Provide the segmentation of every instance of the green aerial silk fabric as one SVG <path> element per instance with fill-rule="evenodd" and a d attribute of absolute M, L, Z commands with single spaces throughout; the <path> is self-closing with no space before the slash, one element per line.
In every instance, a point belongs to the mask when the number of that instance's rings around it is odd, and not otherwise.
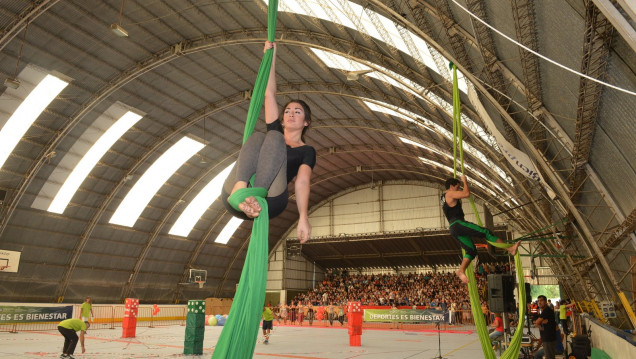
<path fill-rule="evenodd" d="M 495 359 L 496 356 L 491 344 L 487 326 L 481 308 L 480 298 L 472 265 L 469 265 L 465 273 L 469 280 L 468 284 L 471 307 L 475 324 L 484 354 L 484 358 L 489 359 Z M 517 252 L 514 258 L 517 277 L 519 305 L 519 319 L 517 327 L 509 346 L 500 357 L 504 359 L 514 359 L 518 358 L 521 347 L 521 341 L 523 334 L 523 326 L 526 310 L 525 298 L 526 300 L 525 284 L 523 274 L 523 269 L 519 253 Z M 453 71 L 453 110 L 454 158 L 454 174 L 457 178 L 457 147 L 459 147 L 459 152 L 462 174 L 464 172 L 462 137 L 460 100 L 457 77 L 457 68 L 452 62 L 450 66 Z M 483 226 L 475 205 L 472 193 L 469 198 L 470 202 L 479 225 Z M 502 243 L 494 243 L 490 242 L 491 245 L 501 248 L 508 248 L 514 244 Z M 462 248 L 462 255 L 466 254 Z"/>
<path fill-rule="evenodd" d="M 267 190 L 263 188 L 247 188 L 236 191 L 228 200 L 235 209 L 239 210 L 238 205 L 250 196 L 255 196 L 262 209 L 259 216 L 255 219 L 244 265 L 232 306 L 226 322 L 212 356 L 213 359 L 245 359 L 252 358 L 257 340 L 262 310 L 265 298 L 268 258 L 268 241 L 269 221 L 268 208 L 266 200 Z M 248 112 L 244 134 L 243 143 L 247 140 L 254 130 L 263 103 L 273 57 L 273 49 L 265 52 L 259 69 Z M 276 23 L 278 0 L 270 0 L 268 11 L 268 40 L 273 42 L 275 38 Z"/>

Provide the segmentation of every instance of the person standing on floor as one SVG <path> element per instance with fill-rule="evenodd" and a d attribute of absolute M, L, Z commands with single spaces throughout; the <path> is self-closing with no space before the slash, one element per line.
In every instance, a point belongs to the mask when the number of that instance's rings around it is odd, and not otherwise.
<path fill-rule="evenodd" d="M 262 317 L 263 321 L 262 325 L 262 329 L 264 338 L 263 344 L 267 344 L 269 343 L 270 333 L 273 328 L 273 313 L 272 311 L 269 307 L 265 306 L 263 308 Z"/>
<path fill-rule="evenodd" d="M 575 306 L 574 302 L 573 304 L 568 304 L 567 300 L 561 300 L 557 308 L 559 311 L 559 317 L 560 323 L 563 329 L 563 334 L 567 337 L 569 334 L 568 321 L 567 314 L 568 308 L 574 307 Z"/>
<path fill-rule="evenodd" d="M 93 312 L 92 309 L 92 301 L 91 297 L 86 297 L 84 302 L 82 303 L 80 313 L 81 320 L 85 322 L 90 322 L 92 318 L 94 318 Z"/>
<path fill-rule="evenodd" d="M 545 353 L 545 359 L 554 359 L 556 354 L 556 346 L 557 342 L 556 331 L 556 324 L 554 312 L 548 305 L 547 299 L 543 294 L 538 297 L 538 305 L 541 310 L 541 313 L 534 323 L 540 330 L 540 335 Z"/>

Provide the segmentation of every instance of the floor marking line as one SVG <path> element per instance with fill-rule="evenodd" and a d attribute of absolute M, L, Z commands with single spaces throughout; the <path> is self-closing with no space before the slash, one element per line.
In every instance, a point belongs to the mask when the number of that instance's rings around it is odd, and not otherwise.
<path fill-rule="evenodd" d="M 293 355 L 281 354 L 277 354 L 259 353 L 254 353 L 254 355 L 269 356 L 279 357 L 283 358 L 287 358 L 306 359 L 328 359 L 326 358 L 315 357 L 301 356 Z"/>
<path fill-rule="evenodd" d="M 478 338 L 473 341 L 459 347 L 449 352 L 443 354 L 444 357 L 461 349 L 467 346 L 471 345 L 476 342 L 480 340 L 479 338 Z"/>

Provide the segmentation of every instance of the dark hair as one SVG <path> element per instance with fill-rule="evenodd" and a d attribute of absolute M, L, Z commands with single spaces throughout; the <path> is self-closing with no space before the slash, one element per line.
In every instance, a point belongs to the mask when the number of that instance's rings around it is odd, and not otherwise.
<path fill-rule="evenodd" d="M 537 298 L 537 300 L 542 298 L 547 301 L 547 297 L 544 295 L 539 295 Z"/>
<path fill-rule="evenodd" d="M 303 109 L 305 116 L 305 120 L 308 124 L 308 126 L 305 126 L 302 131 L 301 135 L 301 139 L 304 143 L 305 141 L 304 136 L 309 127 L 310 127 L 312 119 L 311 118 L 311 110 L 307 103 L 305 101 L 299 99 L 293 100 L 292 100 L 288 102 L 283 106 L 283 110 L 281 113 L 281 118 L 278 120 L 282 122 L 282 117 L 283 119 L 285 109 L 292 103 L 297 103 L 301 105 Z"/>
<path fill-rule="evenodd" d="M 450 186 L 459 184 L 461 182 L 456 178 L 450 178 L 446 180 L 445 185 L 445 189 L 449 189 L 450 187 Z"/>

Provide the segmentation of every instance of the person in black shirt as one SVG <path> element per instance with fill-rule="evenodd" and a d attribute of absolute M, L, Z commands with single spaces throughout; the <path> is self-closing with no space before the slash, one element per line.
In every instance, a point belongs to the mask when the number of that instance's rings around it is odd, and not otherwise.
<path fill-rule="evenodd" d="M 236 164 L 225 181 L 221 197 L 226 208 L 232 215 L 244 219 L 252 219 L 259 216 L 262 209 L 254 197 L 248 197 L 239 205 L 240 211 L 235 210 L 227 201 L 228 197 L 238 189 L 246 188 L 252 175 L 255 174 L 253 186 L 268 189 L 267 199 L 269 218 L 274 218 L 285 210 L 289 199 L 288 184 L 296 177 L 295 186 L 296 203 L 299 213 L 297 232 L 301 244 L 310 238 L 311 228 L 308 219 L 308 209 L 310 189 L 310 179 L 316 160 L 316 153 L 313 147 L 306 145 L 304 135 L 311 122 L 311 110 L 303 100 L 292 100 L 283 107 L 283 116 L 279 120 L 279 110 L 276 101 L 276 89 L 275 69 L 276 47 L 273 42 L 266 41 L 264 50 L 275 49 L 264 100 L 267 133 L 254 132 L 243 145 Z"/>
<path fill-rule="evenodd" d="M 543 294 L 538 297 L 538 303 L 541 313 L 534 323 L 540 330 L 540 336 L 545 352 L 545 359 L 554 359 L 556 354 L 556 346 L 557 342 L 556 331 L 556 323 L 554 311 L 548 306 L 547 299 Z"/>
<path fill-rule="evenodd" d="M 463 189 L 460 189 L 461 184 L 459 180 L 455 178 L 449 178 L 445 183 L 446 192 L 441 196 L 443 211 L 449 223 L 450 233 L 453 238 L 459 241 L 460 245 L 466 252 L 462 261 L 460 268 L 456 273 L 463 283 L 468 283 L 468 279 L 465 274 L 465 270 L 478 253 L 471 237 L 478 237 L 485 238 L 490 242 L 496 242 L 503 243 L 503 241 L 494 235 L 487 229 L 470 222 L 464 221 L 464 214 L 460 200 L 470 196 L 470 190 L 467 181 L 466 176 L 462 175 Z M 521 242 L 517 242 L 516 244 L 506 249 L 512 255 L 516 254 L 517 249 Z"/>

